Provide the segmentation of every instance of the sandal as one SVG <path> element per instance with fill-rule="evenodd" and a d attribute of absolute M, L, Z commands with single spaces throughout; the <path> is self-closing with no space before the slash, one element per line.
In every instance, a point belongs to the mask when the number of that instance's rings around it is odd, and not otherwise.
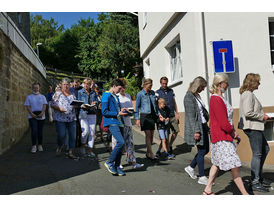
<path fill-rule="evenodd" d="M 209 192 L 203 191 L 203 195 L 216 195 L 212 192 L 208 193 Z"/>

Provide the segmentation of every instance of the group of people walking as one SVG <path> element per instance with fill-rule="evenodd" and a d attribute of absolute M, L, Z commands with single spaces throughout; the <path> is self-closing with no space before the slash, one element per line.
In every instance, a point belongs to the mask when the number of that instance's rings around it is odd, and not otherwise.
<path fill-rule="evenodd" d="M 240 170 L 241 162 L 237 152 L 236 146 L 241 140 L 240 136 L 237 134 L 233 125 L 233 109 L 229 102 L 224 98 L 224 94 L 229 86 L 229 80 L 227 74 L 216 74 L 210 87 L 211 95 L 209 105 L 209 114 L 207 111 L 199 93 L 203 91 L 207 84 L 206 80 L 202 77 L 195 78 L 191 84 L 184 98 L 185 114 L 185 128 L 184 139 L 190 145 L 196 145 L 198 151 L 191 164 L 184 169 L 192 179 L 197 179 L 194 170 L 195 166 L 198 165 L 199 177 L 198 183 L 207 185 L 202 193 L 205 195 L 213 195 L 212 187 L 219 170 L 227 171 L 231 170 L 232 176 L 235 183 L 238 188 L 243 195 L 248 195 L 240 175 Z M 246 76 L 240 89 L 240 118 L 238 128 L 243 130 L 248 137 L 253 155 L 251 165 L 251 186 L 253 191 L 265 192 L 269 191 L 267 187 L 271 183 L 262 178 L 262 170 L 269 148 L 268 144 L 264 136 L 264 123 L 269 118 L 263 111 L 262 106 L 252 91 L 257 90 L 260 83 L 260 78 L 259 74 L 248 73 Z M 204 157 L 209 151 L 209 138 L 208 134 L 210 134 L 211 146 L 211 166 L 208 180 L 204 174 Z M 210 130 L 207 122 L 210 121 Z M 236 144 L 234 142 L 236 139 Z"/>
<path fill-rule="evenodd" d="M 172 146 L 179 132 L 179 114 L 174 92 L 168 85 L 168 78 L 163 76 L 160 80 L 161 87 L 156 91 L 152 90 L 153 80 L 145 79 L 143 83 L 143 88 L 137 95 L 135 113 L 130 95 L 126 94 L 126 82 L 123 78 L 113 80 L 110 85 L 110 89 L 100 97 L 98 91 L 90 78 L 85 79 L 81 88 L 79 80 L 75 80 L 72 88 L 68 78 L 63 79 L 60 86 L 55 92 L 48 96 L 52 117 L 55 122 L 57 135 L 57 147 L 56 154 L 60 155 L 64 145 L 67 145 L 67 154 L 69 158 L 74 159 L 79 158 L 73 153 L 76 146 L 76 136 L 80 134 L 80 150 L 82 155 L 94 158 L 95 156 L 93 149 L 98 111 L 102 117 L 102 124 L 113 138 L 113 149 L 111 155 L 104 165 L 111 174 L 125 176 L 121 162 L 122 154 L 126 152 L 126 161 L 131 164 L 133 169 L 141 168 L 145 165 L 136 162 L 132 129 L 131 116 L 135 114 L 136 124 L 145 133 L 146 153 L 146 158 L 153 161 L 163 156 L 167 159 L 174 159 L 175 157 Z M 199 94 L 208 86 L 208 82 L 202 77 L 197 77 L 191 82 L 184 98 L 185 117 L 184 122 L 184 140 L 189 145 L 197 147 L 197 153 L 190 164 L 185 169 L 186 173 L 193 179 L 197 179 L 194 168 L 198 166 L 198 183 L 206 185 L 203 195 L 213 195 L 212 188 L 215 179 L 219 170 L 227 171 L 231 170 L 233 179 L 242 194 L 248 194 L 241 179 L 240 172 L 241 161 L 237 153 L 237 145 L 241 140 L 233 125 L 233 108 L 223 96 L 229 85 L 229 80 L 227 74 L 216 74 L 210 87 L 209 113 L 206 105 Z M 260 78 L 258 74 L 249 73 L 246 76 L 240 89 L 240 119 L 238 127 L 248 136 L 253 154 L 251 168 L 252 189 L 261 192 L 268 192 L 267 186 L 271 184 L 262 178 L 262 170 L 269 148 L 268 144 L 264 136 L 264 123 L 269 117 L 263 112 L 261 104 L 253 92 L 260 86 Z M 43 136 L 42 132 L 47 102 L 46 97 L 39 93 L 40 83 L 33 83 L 33 93 L 27 97 L 25 104 L 32 133 L 32 147 L 31 152 L 42 151 Z M 204 164 L 204 157 L 209 151 L 209 145 L 211 149 L 211 160 L 212 164 L 209 174 L 209 178 L 205 177 Z M 155 155 L 152 148 L 155 125 L 156 124 L 161 142 Z M 35 144 L 38 138 L 38 148 Z"/>

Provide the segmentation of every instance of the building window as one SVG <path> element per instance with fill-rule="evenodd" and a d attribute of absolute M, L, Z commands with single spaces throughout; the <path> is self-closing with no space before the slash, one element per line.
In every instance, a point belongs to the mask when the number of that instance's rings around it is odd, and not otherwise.
<path fill-rule="evenodd" d="M 147 12 L 144 12 L 143 15 L 143 28 L 144 30 L 147 24 Z"/>
<path fill-rule="evenodd" d="M 269 23 L 269 29 L 270 43 L 271 59 L 271 63 L 273 71 L 274 69 L 274 19 L 272 20 L 270 20 Z"/>
<path fill-rule="evenodd" d="M 181 54 L 181 50 L 180 41 L 175 41 L 177 42 L 170 47 L 169 46 L 170 62 L 170 67 L 171 81 L 175 81 L 181 79 L 182 77 L 182 67 Z"/>

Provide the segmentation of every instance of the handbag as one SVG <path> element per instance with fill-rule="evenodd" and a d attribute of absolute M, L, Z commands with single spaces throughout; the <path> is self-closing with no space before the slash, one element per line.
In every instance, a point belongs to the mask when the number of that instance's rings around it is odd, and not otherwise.
<path fill-rule="evenodd" d="M 241 117 L 238 123 L 238 129 L 244 130 L 243 129 L 244 127 L 243 118 Z"/>
<path fill-rule="evenodd" d="M 108 128 L 109 127 L 104 127 L 103 121 L 103 117 L 100 125 L 100 128 L 103 133 L 104 132 L 109 133 L 110 132 Z"/>

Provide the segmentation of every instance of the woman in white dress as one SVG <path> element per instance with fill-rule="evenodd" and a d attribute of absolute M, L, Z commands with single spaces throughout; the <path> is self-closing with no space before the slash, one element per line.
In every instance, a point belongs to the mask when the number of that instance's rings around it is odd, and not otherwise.
<path fill-rule="evenodd" d="M 209 110 L 210 110 L 211 146 L 211 158 L 212 166 L 210 170 L 209 176 L 208 183 L 203 192 L 204 195 L 210 195 L 214 194 L 212 191 L 212 186 L 215 179 L 219 170 L 227 171 L 231 169 L 232 176 L 235 183 L 240 191 L 244 195 L 248 195 L 243 183 L 242 179 L 240 175 L 240 170 L 241 162 L 237 153 L 236 147 L 233 141 L 235 138 L 239 144 L 240 138 L 234 129 L 232 120 L 233 116 L 233 109 L 231 105 L 224 99 L 223 94 L 227 89 L 229 85 L 228 82 L 228 76 L 225 74 L 218 74 L 214 76 L 213 83 L 209 91 L 213 94 L 210 99 Z"/>

